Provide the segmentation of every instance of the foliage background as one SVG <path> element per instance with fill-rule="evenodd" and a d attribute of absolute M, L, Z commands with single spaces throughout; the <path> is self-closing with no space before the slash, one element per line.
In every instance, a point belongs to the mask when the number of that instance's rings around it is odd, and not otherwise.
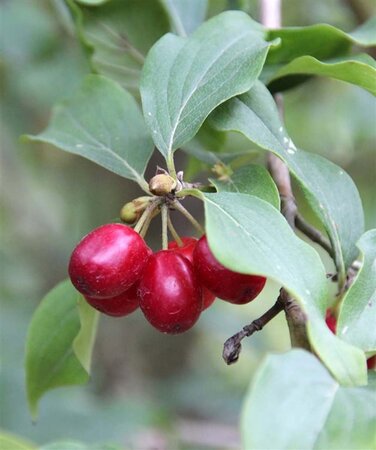
<path fill-rule="evenodd" d="M 39 145 L 33 146 L 19 144 L 18 137 L 25 132 L 36 133 L 46 125 L 52 104 L 70 94 L 89 70 L 85 58 L 57 1 L 39 0 L 1 1 L 1 53 L 0 70 L 2 91 L 1 102 L 2 125 L 1 140 L 1 278 L 1 428 L 41 444 L 65 438 L 91 443 L 114 442 L 145 449 L 149 443 L 184 441 L 187 448 L 198 448 L 192 440 L 204 431 L 215 440 L 219 435 L 228 448 L 238 447 L 237 425 L 243 397 L 253 373 L 265 353 L 283 351 L 289 344 L 283 316 L 278 317 L 263 331 L 244 344 L 242 356 L 236 366 L 226 367 L 221 358 L 222 343 L 225 339 L 265 310 L 276 299 L 277 287 L 270 283 L 257 302 L 238 308 L 219 300 L 203 315 L 195 329 L 183 335 L 174 337 L 161 335 L 150 328 L 139 312 L 125 319 L 102 318 L 95 351 L 92 381 L 85 388 L 65 388 L 51 392 L 42 401 L 39 422 L 32 425 L 25 399 L 23 361 L 25 336 L 32 313 L 42 296 L 57 282 L 65 277 L 68 258 L 76 242 L 91 229 L 114 219 L 123 203 L 139 194 L 132 184 L 83 159 Z M 345 169 L 353 178 L 359 189 L 365 209 L 367 229 L 376 226 L 376 204 L 374 199 L 375 157 L 375 104 L 370 94 L 356 87 L 336 81 L 314 79 L 285 95 L 286 126 L 298 146 L 322 154 Z M 356 18 L 344 0 L 284 0 L 283 25 L 306 25 L 325 21 L 346 31 L 356 27 Z M 243 9 L 258 19 L 257 1 L 215 1 L 211 4 Z M 150 244 L 156 249 L 159 245 L 159 221 L 150 231 Z M 176 222 L 182 235 L 191 232 L 185 222 Z M 186 166 L 186 157 L 179 154 L 179 167 Z M 149 166 L 153 168 L 160 160 L 157 154 Z M 371 10 L 372 1 L 360 1 Z"/>

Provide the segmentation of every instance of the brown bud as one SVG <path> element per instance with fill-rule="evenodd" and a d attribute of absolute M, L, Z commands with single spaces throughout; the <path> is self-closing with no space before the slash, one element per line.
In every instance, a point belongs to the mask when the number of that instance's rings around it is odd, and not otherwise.
<path fill-rule="evenodd" d="M 139 218 L 148 205 L 152 198 L 148 196 L 144 196 L 135 199 L 132 201 L 125 204 L 122 208 L 120 212 L 120 219 L 124 222 L 128 224 L 132 224 L 136 222 Z"/>
<path fill-rule="evenodd" d="M 158 174 L 152 178 L 149 182 L 149 188 L 150 192 L 157 196 L 163 196 L 169 194 L 175 190 L 177 185 L 176 181 L 170 175 L 166 174 Z"/>

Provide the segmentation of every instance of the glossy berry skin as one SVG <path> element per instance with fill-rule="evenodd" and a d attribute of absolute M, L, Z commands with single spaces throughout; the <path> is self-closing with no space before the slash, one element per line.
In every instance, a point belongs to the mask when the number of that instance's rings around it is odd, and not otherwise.
<path fill-rule="evenodd" d="M 234 272 L 226 268 L 216 260 L 209 247 L 205 234 L 199 240 L 195 248 L 193 256 L 193 261 L 196 272 L 202 285 L 214 293 L 217 297 L 235 304 L 245 304 L 255 299 L 262 290 L 266 282 L 266 278 L 261 276 L 249 275 Z"/>
<path fill-rule="evenodd" d="M 372 356 L 372 357 L 367 359 L 367 369 L 370 370 L 375 369 L 376 367 L 376 355 Z"/>
<path fill-rule="evenodd" d="M 75 248 L 71 256 L 68 272 L 72 282 L 78 291 L 87 296 L 97 298 L 104 298 L 115 297 L 130 288 L 140 277 L 147 260 L 150 251 L 141 236 L 132 229 L 122 224 L 107 224 L 95 229 L 84 237 Z"/>
<path fill-rule="evenodd" d="M 130 314 L 136 310 L 139 306 L 139 302 L 138 293 L 139 282 L 137 282 L 126 291 L 115 297 L 101 299 L 84 296 L 84 297 L 90 305 L 99 311 L 110 316 L 119 317 L 125 316 Z"/>
<path fill-rule="evenodd" d="M 332 332 L 334 335 L 336 332 L 336 323 L 337 321 L 335 316 L 330 308 L 329 307 L 326 311 L 326 315 L 325 320 L 328 327 Z"/>
<path fill-rule="evenodd" d="M 202 295 L 201 288 L 194 272 L 193 267 L 189 260 L 177 252 L 169 250 L 163 250 L 156 253 L 150 257 L 144 270 L 139 289 L 140 306 L 147 320 L 157 329 L 162 332 L 170 334 L 177 334 L 185 331 L 192 327 L 199 318 L 202 308 Z"/>
<path fill-rule="evenodd" d="M 183 245 L 179 247 L 176 241 L 169 242 L 168 247 L 169 249 L 174 250 L 178 252 L 190 260 L 193 265 L 193 253 L 195 248 L 198 241 L 196 238 L 190 237 L 182 237 Z M 203 286 L 202 287 L 202 295 L 203 305 L 202 310 L 207 309 L 214 301 L 216 297 L 210 290 Z"/>

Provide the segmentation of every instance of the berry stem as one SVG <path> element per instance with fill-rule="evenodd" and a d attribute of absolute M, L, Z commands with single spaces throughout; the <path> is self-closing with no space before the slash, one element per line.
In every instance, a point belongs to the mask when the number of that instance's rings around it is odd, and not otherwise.
<path fill-rule="evenodd" d="M 178 200 L 173 203 L 173 207 L 184 215 L 191 223 L 200 234 L 204 234 L 206 232 L 203 228 L 199 223 L 191 214 Z"/>
<path fill-rule="evenodd" d="M 148 205 L 138 221 L 134 228 L 134 231 L 138 232 L 139 234 L 145 224 L 150 218 L 150 222 L 151 221 L 155 208 L 160 204 L 161 200 L 158 198 L 152 201 L 151 201 L 149 205 Z"/>
<path fill-rule="evenodd" d="M 159 214 L 159 210 L 158 209 L 154 209 L 148 216 L 145 221 L 139 233 L 141 237 L 145 237 L 149 228 L 151 221 Z"/>
<path fill-rule="evenodd" d="M 177 177 L 175 165 L 173 157 L 173 156 L 172 152 L 166 161 L 168 170 L 168 171 L 171 177 L 175 180 L 177 179 Z"/>
<path fill-rule="evenodd" d="M 170 214 L 168 214 L 167 225 L 168 223 L 168 228 L 175 241 L 176 241 L 179 247 L 181 247 L 183 246 L 183 242 L 180 237 L 173 225 L 171 219 Z"/>
<path fill-rule="evenodd" d="M 161 208 L 162 224 L 162 249 L 164 250 L 168 249 L 168 207 L 166 203 L 164 203 Z"/>

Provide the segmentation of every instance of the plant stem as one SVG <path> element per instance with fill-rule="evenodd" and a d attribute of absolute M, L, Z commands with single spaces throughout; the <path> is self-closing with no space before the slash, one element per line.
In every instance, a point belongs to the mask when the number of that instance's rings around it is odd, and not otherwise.
<path fill-rule="evenodd" d="M 142 238 L 143 236 L 143 239 L 146 235 L 152 220 L 159 214 L 159 211 L 156 207 L 146 219 L 139 233 Z"/>
<path fill-rule="evenodd" d="M 290 176 L 288 168 L 284 162 L 269 151 L 267 159 L 269 171 L 277 186 L 281 200 L 281 211 L 292 229 L 295 229 L 295 218 L 297 213 L 297 209 L 292 189 Z M 287 321 L 289 326 L 290 338 L 292 346 L 296 346 L 304 348 L 310 348 L 308 337 L 306 331 L 306 315 L 298 303 L 292 298 L 288 294 L 285 290 L 281 290 L 280 300 L 284 303 L 284 307 Z M 269 28 L 281 28 L 281 0 L 261 0 L 261 17 L 263 25 Z M 283 116 L 283 100 L 281 94 L 276 94 L 275 99 L 281 116 Z"/>
<path fill-rule="evenodd" d="M 244 326 L 242 330 L 225 341 L 224 345 L 223 352 L 222 354 L 223 358 L 228 365 L 234 363 L 238 360 L 241 349 L 241 341 L 246 337 L 250 336 L 257 331 L 259 331 L 269 322 L 284 309 L 284 304 L 281 299 L 281 293 L 273 306 L 260 317 L 252 322 L 251 324 Z"/>
<path fill-rule="evenodd" d="M 168 207 L 166 203 L 163 203 L 161 210 L 162 224 L 162 249 L 164 250 L 168 249 L 168 229 L 167 231 L 168 225 Z"/>
<path fill-rule="evenodd" d="M 199 223 L 190 213 L 179 201 L 176 201 L 172 204 L 174 208 L 180 212 L 187 218 L 200 234 L 204 234 L 205 232 L 201 225 Z"/>
<path fill-rule="evenodd" d="M 296 228 L 300 230 L 304 234 L 308 237 L 314 242 L 318 244 L 334 259 L 334 253 L 330 243 L 318 230 L 305 221 L 303 217 L 298 213 L 297 213 L 295 217 L 295 224 Z"/>
<path fill-rule="evenodd" d="M 171 153 L 166 160 L 168 170 L 171 177 L 175 179 L 176 181 L 177 177 L 176 170 L 173 155 L 172 151 Z"/>
<path fill-rule="evenodd" d="M 158 198 L 156 199 L 151 201 L 149 205 L 148 205 L 138 221 L 135 227 L 134 226 L 134 231 L 140 233 L 140 232 L 144 225 L 149 219 L 151 220 L 154 210 L 159 205 L 161 200 Z"/>
<path fill-rule="evenodd" d="M 168 221 L 167 219 L 168 228 L 175 241 L 176 241 L 179 247 L 181 247 L 183 246 L 183 242 L 180 237 L 173 225 L 171 219 L 170 214 L 168 214 Z"/>

